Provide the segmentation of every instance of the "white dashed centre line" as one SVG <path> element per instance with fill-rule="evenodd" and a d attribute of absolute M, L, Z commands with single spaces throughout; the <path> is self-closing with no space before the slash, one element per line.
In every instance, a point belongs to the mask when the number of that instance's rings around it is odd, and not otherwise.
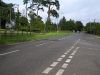
<path fill-rule="evenodd" d="M 69 64 L 64 63 L 62 66 L 62 68 L 66 69 L 68 65 Z"/>
<path fill-rule="evenodd" d="M 74 46 L 78 44 L 80 40 L 79 38 L 74 45 Z"/>
<path fill-rule="evenodd" d="M 64 71 L 65 70 L 61 69 L 55 74 L 58 75 L 62 75 Z"/>
<path fill-rule="evenodd" d="M 63 58 L 71 51 L 80 40 L 80 38 L 69 50 L 64 53 L 61 57 L 56 60 L 59 62 L 54 62 L 50 65 L 51 67 L 49 67 L 42 72 L 42 73 L 47 74 L 57 65 L 60 61 L 62 61 Z M 66 69 L 68 65 L 71 61 L 73 57 L 73 54 L 74 56 L 76 52 L 77 52 L 79 48 L 78 46 L 68 58 L 62 66 L 61 68 L 63 68 L 63 69 L 59 69 L 57 73 L 55 74 L 58 75 L 62 75 L 65 70 L 64 69 Z M 44 44 L 46 44 L 45 42 Z M 42 43 L 41 45 L 43 45 Z M 51 68 L 52 66 L 53 68 Z"/>
<path fill-rule="evenodd" d="M 63 58 L 66 56 L 64 55 L 60 56 Z"/>
<path fill-rule="evenodd" d="M 54 62 L 49 66 L 54 67 L 60 62 Z"/>
<path fill-rule="evenodd" d="M 69 50 L 65 53 L 69 53 L 70 51 Z"/>
<path fill-rule="evenodd" d="M 72 56 L 67 57 L 70 59 L 71 59 L 74 57 Z"/>
<path fill-rule="evenodd" d="M 74 56 L 75 54 L 75 52 L 74 52 L 70 55 Z"/>
<path fill-rule="evenodd" d="M 68 59 L 64 62 L 69 63 L 70 63 L 71 59 Z"/>
<path fill-rule="evenodd" d="M 47 74 L 53 69 L 49 67 L 46 69 L 41 73 Z"/>
<path fill-rule="evenodd" d="M 57 61 L 62 61 L 63 58 L 58 58 Z"/>
<path fill-rule="evenodd" d="M 66 55 L 69 53 L 66 53 L 68 52 L 64 53 Z"/>

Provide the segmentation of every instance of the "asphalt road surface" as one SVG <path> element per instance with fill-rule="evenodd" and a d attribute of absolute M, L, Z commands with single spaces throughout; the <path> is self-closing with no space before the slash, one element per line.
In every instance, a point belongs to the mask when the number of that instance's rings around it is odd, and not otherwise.
<path fill-rule="evenodd" d="M 83 33 L 78 33 L 70 36 L 66 36 L 61 38 L 57 38 L 47 39 L 39 41 L 35 41 L 27 42 L 19 44 L 6 46 L 2 46 L 0 52 L 0 75 L 100 75 L 100 38 L 96 36 L 91 35 Z"/>

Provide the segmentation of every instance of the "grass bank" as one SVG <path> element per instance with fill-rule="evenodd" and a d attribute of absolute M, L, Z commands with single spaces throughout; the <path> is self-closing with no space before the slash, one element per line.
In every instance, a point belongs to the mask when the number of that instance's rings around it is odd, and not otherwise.
<path fill-rule="evenodd" d="M 3 32 L 0 36 L 0 44 L 9 44 L 21 42 L 33 40 L 40 40 L 54 37 L 62 37 L 66 35 L 70 35 L 73 33 L 69 31 L 63 31 L 61 32 L 56 32 L 42 33 L 32 33 L 31 35 L 26 33 L 22 34 L 20 33 L 16 34 L 18 33 L 10 33 L 12 34 L 8 33 L 6 34 L 4 33 L 3 35 Z"/>

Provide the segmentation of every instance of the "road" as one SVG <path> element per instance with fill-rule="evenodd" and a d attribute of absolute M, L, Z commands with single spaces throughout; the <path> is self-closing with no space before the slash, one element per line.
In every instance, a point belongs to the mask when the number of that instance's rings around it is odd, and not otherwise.
<path fill-rule="evenodd" d="M 100 75 L 100 38 L 95 36 L 83 33 L 78 33 L 70 36 L 66 36 L 61 38 L 54 38 L 37 41 L 32 41 L 19 44 L 6 46 L 7 47 L 3 46 L 0 51 L 0 75 Z"/>

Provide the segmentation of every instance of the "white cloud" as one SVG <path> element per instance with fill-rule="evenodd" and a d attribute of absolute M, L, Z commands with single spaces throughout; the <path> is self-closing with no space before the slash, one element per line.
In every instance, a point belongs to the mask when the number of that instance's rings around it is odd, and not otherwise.
<path fill-rule="evenodd" d="M 60 19 L 63 15 L 64 16 L 68 19 L 71 19 L 69 18 L 76 20 L 80 20 L 85 23 L 91 21 L 93 21 L 93 19 L 96 19 L 96 21 L 100 21 L 99 17 L 100 13 L 100 8 L 99 10 L 100 4 L 99 5 L 100 1 L 100 0 L 59 0 L 61 5 L 60 14 Z"/>

